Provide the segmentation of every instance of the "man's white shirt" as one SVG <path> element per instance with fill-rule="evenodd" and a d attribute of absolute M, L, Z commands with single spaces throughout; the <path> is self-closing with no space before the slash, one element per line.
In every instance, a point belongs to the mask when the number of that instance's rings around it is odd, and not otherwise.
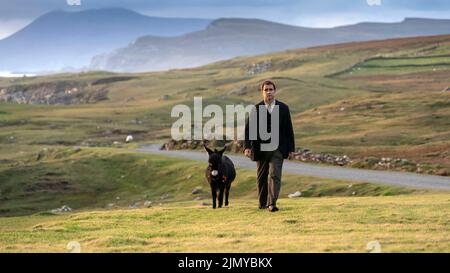
<path fill-rule="evenodd" d="M 274 108 L 275 104 L 275 101 L 277 100 L 274 99 L 271 104 L 267 104 L 264 100 L 264 103 L 269 113 L 271 114 Z"/>

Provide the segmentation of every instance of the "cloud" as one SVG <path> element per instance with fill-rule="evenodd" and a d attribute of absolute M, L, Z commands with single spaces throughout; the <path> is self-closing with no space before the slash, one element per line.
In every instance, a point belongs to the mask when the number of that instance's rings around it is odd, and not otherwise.
<path fill-rule="evenodd" d="M 307 27 L 326 28 L 354 24 L 362 22 L 398 22 L 402 21 L 407 17 L 418 17 L 427 18 L 446 19 L 450 18 L 450 14 L 446 11 L 417 11 L 401 10 L 381 11 L 382 10 L 371 13 L 355 13 L 353 12 L 321 14 L 308 16 L 300 16 L 292 20 L 292 24 Z"/>

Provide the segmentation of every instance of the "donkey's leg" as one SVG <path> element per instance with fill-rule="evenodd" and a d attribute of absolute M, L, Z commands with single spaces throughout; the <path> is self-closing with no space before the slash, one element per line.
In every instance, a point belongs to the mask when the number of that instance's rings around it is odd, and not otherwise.
<path fill-rule="evenodd" d="M 222 207 L 224 194 L 224 186 L 222 185 L 220 186 L 219 199 L 219 205 L 218 205 L 220 209 Z"/>
<path fill-rule="evenodd" d="M 229 202 L 229 195 L 231 184 L 229 185 L 225 188 L 225 206 L 228 206 Z"/>
<path fill-rule="evenodd" d="M 216 203 L 217 193 L 216 189 L 212 184 L 211 186 L 212 197 L 213 205 L 213 209 L 217 208 L 216 207 Z"/>

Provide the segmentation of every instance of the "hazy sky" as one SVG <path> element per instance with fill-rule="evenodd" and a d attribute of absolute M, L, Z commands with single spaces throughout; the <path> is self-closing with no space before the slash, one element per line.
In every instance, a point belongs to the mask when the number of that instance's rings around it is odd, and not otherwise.
<path fill-rule="evenodd" d="M 44 13 L 57 9 L 69 10 L 75 10 L 111 7 L 124 7 L 148 15 L 166 17 L 221 18 L 226 17 L 258 18 L 295 25 L 315 27 L 329 27 L 366 21 L 387 22 L 400 21 L 406 17 L 444 18 L 450 20 L 450 0 L 0 0 L 0 39 L 13 33 Z M 82 2 L 80 6 L 72 6 L 67 3 L 73 3 L 78 1 Z"/>

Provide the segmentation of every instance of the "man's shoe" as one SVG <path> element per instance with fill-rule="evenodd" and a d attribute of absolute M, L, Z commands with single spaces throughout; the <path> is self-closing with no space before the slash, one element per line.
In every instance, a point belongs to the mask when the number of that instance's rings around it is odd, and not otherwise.
<path fill-rule="evenodd" d="M 271 212 L 275 212 L 279 210 L 276 206 L 272 206 L 272 205 L 268 207 L 268 210 Z"/>

